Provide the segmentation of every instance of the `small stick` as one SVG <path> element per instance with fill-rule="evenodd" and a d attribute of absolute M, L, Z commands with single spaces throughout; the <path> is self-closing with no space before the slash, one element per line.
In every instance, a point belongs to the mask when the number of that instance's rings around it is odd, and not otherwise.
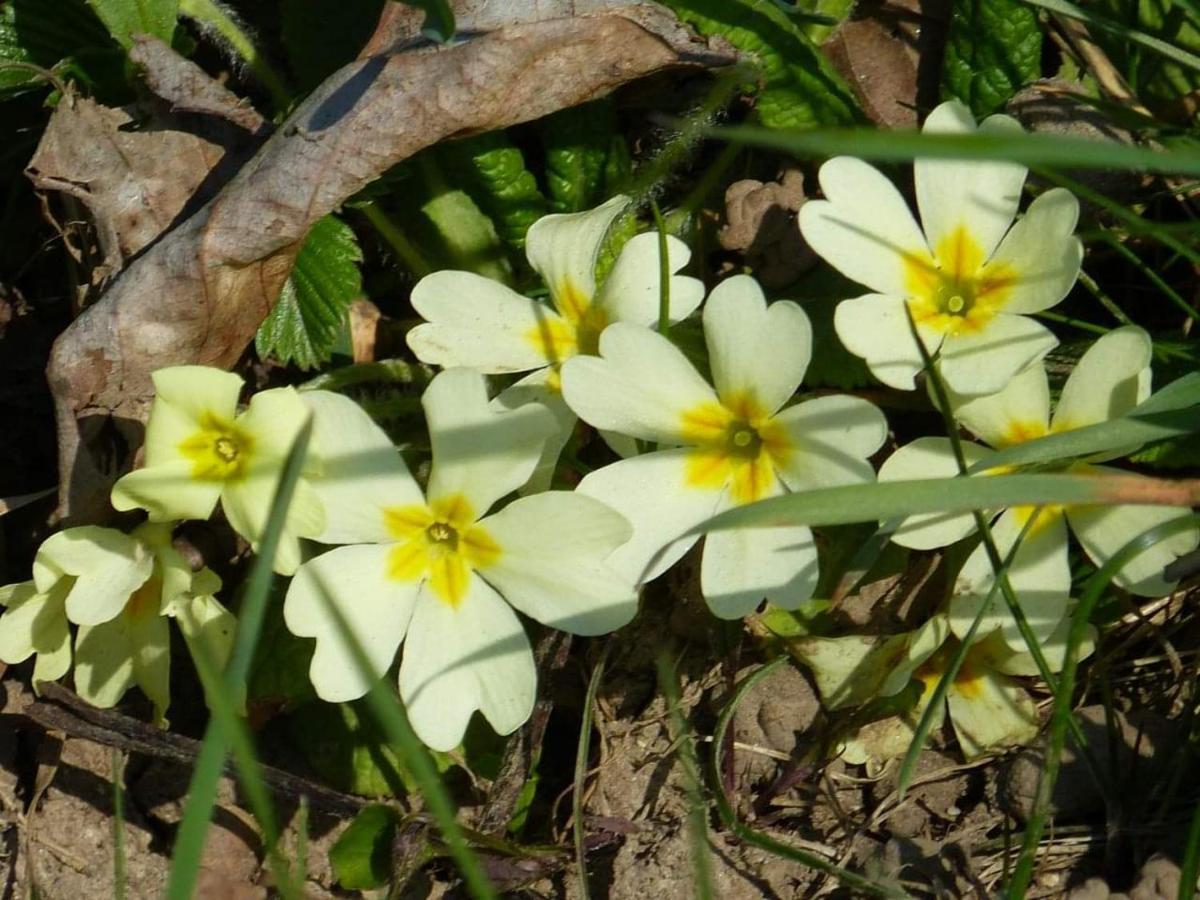
<path fill-rule="evenodd" d="M 71 691 L 55 683 L 41 682 L 38 687 L 44 699 L 31 703 L 24 711 L 24 716 L 45 728 L 60 731 L 69 736 L 83 738 L 103 745 L 184 765 L 195 763 L 201 741 L 163 731 L 149 724 L 117 712 L 99 709 L 88 704 Z M 329 789 L 303 778 L 270 766 L 262 765 L 262 774 L 265 781 L 273 788 L 289 795 L 307 797 L 311 804 L 332 812 L 353 815 L 367 804 L 368 800 Z M 237 775 L 231 762 L 226 767 L 227 775 Z"/>

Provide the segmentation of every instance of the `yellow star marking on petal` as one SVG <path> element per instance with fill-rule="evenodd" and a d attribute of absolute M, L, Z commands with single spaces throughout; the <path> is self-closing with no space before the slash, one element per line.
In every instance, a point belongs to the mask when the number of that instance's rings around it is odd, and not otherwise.
<path fill-rule="evenodd" d="M 206 411 L 200 418 L 200 430 L 179 444 L 179 452 L 193 462 L 193 477 L 200 480 L 215 481 L 235 480 L 245 474 L 254 450 L 254 439 L 235 424 Z"/>
<path fill-rule="evenodd" d="M 775 468 L 787 461 L 793 449 L 788 437 L 752 395 L 741 394 L 725 402 L 705 402 L 683 413 L 681 427 L 684 440 L 694 448 L 688 455 L 685 472 L 685 484 L 690 487 L 719 490 L 729 485 L 734 503 L 739 505 L 752 502 L 766 496 L 775 482 Z"/>
<path fill-rule="evenodd" d="M 1008 423 L 1003 435 L 1003 439 L 999 444 L 997 449 L 1014 445 L 1045 436 L 1050 432 L 1045 424 L 1034 420 L 1026 421 L 1015 420 Z"/>
<path fill-rule="evenodd" d="M 1020 528 L 1024 528 L 1029 519 L 1036 514 L 1036 518 L 1025 534 L 1024 540 L 1027 541 L 1034 535 L 1062 517 L 1065 511 L 1065 505 L 1047 505 L 1040 508 L 1033 506 L 1021 506 L 1012 508 L 1017 523 Z"/>
<path fill-rule="evenodd" d="M 526 337 L 546 359 L 548 363 L 558 365 L 577 354 L 597 355 L 600 335 L 610 322 L 605 310 L 595 303 L 571 279 L 565 279 L 552 293 L 552 299 L 559 315 L 548 314 L 527 332 Z"/>
<path fill-rule="evenodd" d="M 1002 308 L 1018 275 L 1011 266 L 987 263 L 979 245 L 964 225 L 946 235 L 935 249 L 933 256 L 923 249 L 904 253 L 904 278 L 910 296 L 908 303 L 915 321 L 942 334 L 957 334 L 981 331 Z"/>
<path fill-rule="evenodd" d="M 455 608 L 465 596 L 471 571 L 495 563 L 502 550 L 484 528 L 475 524 L 474 512 L 469 502 L 460 493 L 441 498 L 428 505 L 411 505 L 386 509 L 384 513 L 385 526 L 398 541 L 389 554 L 387 576 L 393 580 L 408 581 L 428 578 L 431 589 L 442 600 Z"/>

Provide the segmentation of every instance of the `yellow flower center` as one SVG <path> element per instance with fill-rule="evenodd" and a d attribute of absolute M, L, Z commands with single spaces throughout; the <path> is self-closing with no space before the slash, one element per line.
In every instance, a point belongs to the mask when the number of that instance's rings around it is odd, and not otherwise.
<path fill-rule="evenodd" d="M 475 524 L 475 516 L 470 504 L 463 496 L 457 494 L 441 498 L 428 505 L 420 504 L 386 509 L 384 513 L 385 525 L 398 542 L 389 554 L 387 576 L 397 581 L 411 581 L 427 578 L 435 595 L 455 608 L 465 597 L 471 571 L 496 563 L 502 551 L 485 529 Z"/>
<path fill-rule="evenodd" d="M 558 367 L 569 358 L 577 354 L 597 355 L 600 335 L 610 322 L 604 309 L 592 302 L 592 298 L 569 278 L 563 280 L 552 292 L 552 297 L 559 316 L 547 316 L 529 330 L 526 337 L 551 365 Z M 557 379 L 551 379 L 551 386 L 557 388 Z"/>
<path fill-rule="evenodd" d="M 908 305 L 915 321 L 942 334 L 952 335 L 981 331 L 1002 308 L 1018 276 L 1011 266 L 987 263 L 980 246 L 965 226 L 959 226 L 944 238 L 935 249 L 932 257 L 923 249 L 904 254 L 904 277 L 909 296 Z"/>
<path fill-rule="evenodd" d="M 234 423 L 226 421 L 220 417 L 206 412 L 200 418 L 200 430 L 179 444 L 179 452 L 193 463 L 193 478 L 209 481 L 223 481 L 235 479 L 244 475 L 253 452 L 254 443 L 253 438 Z"/>
<path fill-rule="evenodd" d="M 739 505 L 752 502 L 766 496 L 774 485 L 776 467 L 786 462 L 793 450 L 791 442 L 784 430 L 776 424 L 754 397 L 743 393 L 726 402 L 705 402 L 682 414 L 682 430 L 685 441 L 694 447 L 688 454 L 685 475 L 686 486 L 719 491 L 729 484 L 734 502 Z"/>

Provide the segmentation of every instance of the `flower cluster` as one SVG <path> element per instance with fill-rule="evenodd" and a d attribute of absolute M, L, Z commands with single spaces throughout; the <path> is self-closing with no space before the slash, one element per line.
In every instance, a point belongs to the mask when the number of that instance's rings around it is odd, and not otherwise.
<path fill-rule="evenodd" d="M 118 510 L 145 509 L 149 520 L 130 535 L 102 528 L 71 528 L 48 539 L 36 556 L 33 580 L 0 592 L 0 659 L 15 663 L 36 653 L 35 681 L 62 677 L 73 661 L 69 622 L 79 626 L 74 644 L 75 686 L 93 703 L 112 706 L 134 683 L 165 713 L 168 617 L 219 663 L 228 652 L 233 617 L 214 599 L 221 582 L 208 569 L 191 570 L 171 545 L 172 522 L 210 517 L 219 503 L 228 525 L 258 550 L 285 462 L 306 420 L 313 433 L 273 566 L 289 577 L 283 619 L 292 634 L 316 641 L 309 676 L 319 697 L 335 703 L 361 697 L 392 670 L 416 733 L 435 750 L 455 748 L 476 710 L 501 734 L 530 717 L 536 692 L 535 660 L 518 613 L 576 635 L 599 635 L 621 628 L 636 615 L 638 588 L 663 573 L 696 544 L 707 520 L 722 511 L 790 493 L 871 482 L 889 428 L 881 409 L 861 397 L 832 393 L 797 397 L 813 352 L 813 330 L 804 308 L 789 299 L 770 302 L 749 275 L 730 276 L 705 296 L 702 282 L 679 273 L 690 261 L 684 242 L 643 233 L 627 241 L 603 279 L 596 267 L 614 220 L 628 212 L 630 199 L 618 196 L 593 211 L 543 217 L 528 230 L 527 255 L 549 298 L 537 301 L 470 272 L 437 271 L 415 286 L 411 303 L 425 321 L 407 334 L 419 360 L 442 368 L 421 397 L 433 459 L 420 484 L 386 433 L 351 398 L 320 390 L 273 389 L 256 393 L 239 414 L 240 377 L 193 365 L 159 370 L 141 467 L 116 482 L 111 501 Z M 1134 326 L 1111 331 L 1082 356 L 1053 409 L 1043 359 L 1057 339 L 1031 316 L 1061 302 L 1077 278 L 1082 256 L 1075 198 L 1059 188 L 1042 193 L 1017 217 L 1026 170 L 1012 163 L 918 160 L 914 170 L 920 227 L 899 192 L 876 170 L 854 158 L 834 158 L 819 173 L 825 199 L 804 205 L 798 227 L 819 256 L 873 292 L 841 301 L 834 322 L 839 339 L 888 387 L 911 391 L 927 356 L 950 393 L 950 417 L 982 442 L 962 446 L 972 478 L 1000 477 L 1005 469 L 985 467 L 989 451 L 1128 414 L 1150 390 L 1150 338 Z M 855 706 L 921 685 L 915 708 L 846 736 L 844 753 L 857 762 L 902 751 L 952 658 L 964 656 L 947 690 L 948 712 L 966 756 L 1029 739 L 1037 731 L 1033 702 L 1014 678 L 1038 671 L 999 591 L 987 546 L 971 549 L 942 605 L 913 631 L 891 635 L 807 636 L 790 642 L 831 708 Z M 1178 509 L 1134 506 L 995 510 L 986 516 L 997 552 L 1012 556 L 1007 578 L 1051 668 L 1062 663 L 1070 609 L 1069 530 L 1097 565 L 1110 558 L 1130 537 L 1182 514 Z M 700 590 L 715 616 L 736 620 L 769 603 L 793 611 L 812 599 L 818 584 L 819 545 L 808 526 L 780 523 L 707 535 L 701 561 Z M 882 481 L 959 475 L 950 439 L 926 436 L 894 451 L 878 470 Z M 1116 581 L 1129 592 L 1153 596 L 1169 592 L 1163 566 L 1200 543 L 1195 529 L 1148 548 L 1122 568 Z M 552 489 L 559 459 L 581 420 L 598 431 L 622 458 L 589 472 L 571 489 Z M 973 538 L 975 515 L 913 515 L 891 533 L 897 545 L 924 551 Z M 685 353 L 662 329 L 693 314 L 702 304 L 703 362 Z M 927 131 L 974 131 L 966 108 L 952 101 L 930 113 Z M 1121 453 L 1070 464 L 1072 471 L 1099 474 Z M 994 115 L 979 130 L 1004 133 L 1020 126 Z M 487 376 L 516 376 L 493 398 Z"/>

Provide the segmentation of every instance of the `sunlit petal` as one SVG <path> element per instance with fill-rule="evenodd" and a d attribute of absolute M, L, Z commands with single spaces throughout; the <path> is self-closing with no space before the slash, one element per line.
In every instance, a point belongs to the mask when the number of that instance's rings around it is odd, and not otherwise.
<path fill-rule="evenodd" d="M 749 400 L 769 414 L 777 412 L 797 390 L 810 361 L 812 349 L 812 329 L 808 317 L 798 305 L 789 301 L 778 301 L 768 306 L 759 284 L 751 276 L 737 275 L 723 281 L 710 294 L 703 313 L 704 331 L 714 383 L 721 401 L 731 408 Z"/>
<path fill-rule="evenodd" d="M 479 709 L 498 734 L 509 734 L 526 721 L 531 714 L 536 692 L 536 672 L 531 647 L 520 621 L 503 599 L 478 576 L 471 576 L 466 595 L 458 605 L 445 604 L 426 588 L 421 591 L 413 614 L 400 668 L 399 688 L 414 730 L 424 743 L 435 750 L 449 751 L 460 744 L 472 713 Z"/>

